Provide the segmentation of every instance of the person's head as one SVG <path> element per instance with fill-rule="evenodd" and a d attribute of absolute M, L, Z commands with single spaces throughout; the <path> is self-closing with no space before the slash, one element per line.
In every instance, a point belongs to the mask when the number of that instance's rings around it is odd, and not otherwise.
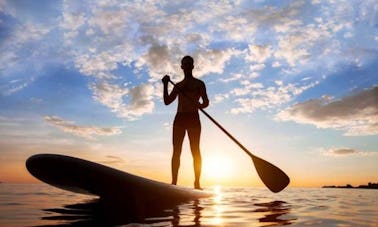
<path fill-rule="evenodd" d="M 194 61 L 192 57 L 187 55 L 188 56 L 184 56 L 181 61 L 181 68 L 185 71 L 183 72 L 188 72 L 193 70 L 194 66 Z"/>

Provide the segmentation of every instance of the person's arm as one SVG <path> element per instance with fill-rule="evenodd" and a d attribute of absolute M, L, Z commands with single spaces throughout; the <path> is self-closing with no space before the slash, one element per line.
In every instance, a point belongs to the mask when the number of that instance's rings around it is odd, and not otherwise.
<path fill-rule="evenodd" d="M 201 95 L 202 103 L 199 104 L 199 108 L 203 109 L 207 107 L 208 107 L 209 103 L 209 101 L 206 90 L 206 87 L 204 83 L 202 83 L 201 90 Z"/>
<path fill-rule="evenodd" d="M 168 94 L 168 84 L 170 79 L 168 75 L 165 75 L 162 80 L 164 88 L 163 89 L 163 97 L 165 105 L 169 105 L 170 104 L 174 101 L 178 94 L 176 87 L 175 86 L 170 94 Z"/>

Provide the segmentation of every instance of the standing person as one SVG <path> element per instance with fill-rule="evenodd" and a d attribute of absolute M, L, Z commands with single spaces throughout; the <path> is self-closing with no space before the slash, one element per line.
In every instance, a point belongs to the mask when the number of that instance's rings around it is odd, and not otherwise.
<path fill-rule="evenodd" d="M 178 106 L 173 125 L 173 153 L 171 162 L 172 180 L 172 184 L 176 186 L 177 182 L 178 172 L 180 164 L 180 157 L 182 149 L 182 144 L 186 131 L 188 134 L 193 161 L 195 177 L 194 186 L 195 189 L 201 189 L 200 184 L 200 179 L 202 164 L 200 149 L 199 145 L 200 141 L 201 126 L 199 116 L 198 109 L 206 108 L 209 104 L 209 102 L 204 82 L 193 77 L 192 73 L 194 66 L 194 59 L 190 56 L 184 56 L 181 61 L 181 67 L 184 73 L 184 79 L 174 87 L 170 94 L 168 94 L 168 84 L 170 80 L 170 76 L 166 75 L 161 79 L 164 85 L 164 101 L 165 105 L 170 105 L 178 96 Z M 202 103 L 199 102 L 201 97 Z"/>

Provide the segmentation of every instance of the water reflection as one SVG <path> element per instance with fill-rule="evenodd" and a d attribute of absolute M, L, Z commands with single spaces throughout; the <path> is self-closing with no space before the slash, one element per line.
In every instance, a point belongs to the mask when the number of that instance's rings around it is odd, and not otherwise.
<path fill-rule="evenodd" d="M 174 208 L 172 214 L 173 218 L 171 222 L 172 227 L 186 226 L 190 227 L 191 226 L 195 227 L 196 226 L 201 226 L 201 212 L 204 208 L 200 205 L 199 199 L 185 205 L 181 205 L 184 207 L 177 206 Z M 188 208 L 185 208 L 185 206 L 190 205 Z M 189 211 L 187 215 L 186 211 Z"/>
<path fill-rule="evenodd" d="M 163 208 L 155 207 L 139 209 L 140 210 L 132 209 L 126 204 L 109 204 L 108 201 L 103 201 L 98 199 L 82 203 L 67 205 L 62 208 L 45 209 L 46 216 L 41 218 L 44 220 L 48 220 L 55 223 L 54 225 L 49 224 L 45 226 L 112 226 L 133 223 L 154 223 L 167 221 L 171 221 L 172 212 L 167 211 Z M 159 217 L 159 220 L 147 220 L 146 217 Z"/>
<path fill-rule="evenodd" d="M 78 204 L 67 205 L 62 208 L 45 209 L 46 215 L 43 220 L 49 221 L 49 227 L 52 223 L 56 226 L 107 226 L 124 225 L 132 223 L 151 224 L 155 226 L 209 226 L 237 226 L 249 224 L 256 226 L 280 226 L 292 224 L 295 219 L 290 216 L 291 209 L 291 205 L 283 201 L 259 202 L 259 199 L 249 194 L 241 192 L 229 191 L 222 192 L 221 188 L 214 188 L 215 196 L 211 198 L 192 201 L 183 204 L 171 206 L 138 207 L 134 207 L 124 203 L 118 204 L 111 202 L 98 199 Z"/>
<path fill-rule="evenodd" d="M 85 203 L 67 205 L 62 208 L 58 208 L 44 209 L 46 216 L 42 217 L 42 220 L 50 221 L 56 223 L 47 225 L 45 226 L 110 226 L 123 225 L 133 223 L 153 224 L 158 223 L 165 226 L 169 225 L 174 226 L 201 226 L 201 210 L 204 208 L 200 206 L 200 200 L 195 200 L 190 203 L 172 207 L 173 208 L 159 207 L 158 206 L 150 208 L 144 207 L 143 210 L 132 210 L 126 205 L 113 204 L 110 208 L 106 203 L 106 201 L 97 200 L 93 200 Z M 188 210 L 191 214 L 186 214 Z"/>
<path fill-rule="evenodd" d="M 293 218 L 285 217 L 285 215 L 288 215 L 290 211 L 291 210 L 290 205 L 283 201 L 271 201 L 273 202 L 261 203 L 255 203 L 254 205 L 258 207 L 259 207 L 252 212 L 255 212 L 262 213 L 264 216 L 258 219 L 261 224 L 262 222 L 263 226 L 276 226 L 287 225 L 292 224 L 292 222 L 297 219 Z"/>

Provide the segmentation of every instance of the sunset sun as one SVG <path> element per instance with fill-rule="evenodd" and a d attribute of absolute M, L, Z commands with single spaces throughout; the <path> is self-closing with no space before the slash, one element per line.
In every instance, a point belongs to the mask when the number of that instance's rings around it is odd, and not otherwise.
<path fill-rule="evenodd" d="M 204 165 L 203 169 L 204 167 L 203 173 L 204 171 L 204 177 L 208 178 L 212 180 L 221 181 L 219 180 L 224 180 L 233 176 L 235 169 L 233 162 L 228 158 L 224 156 L 220 156 L 218 157 L 213 157 L 205 161 Z"/>

